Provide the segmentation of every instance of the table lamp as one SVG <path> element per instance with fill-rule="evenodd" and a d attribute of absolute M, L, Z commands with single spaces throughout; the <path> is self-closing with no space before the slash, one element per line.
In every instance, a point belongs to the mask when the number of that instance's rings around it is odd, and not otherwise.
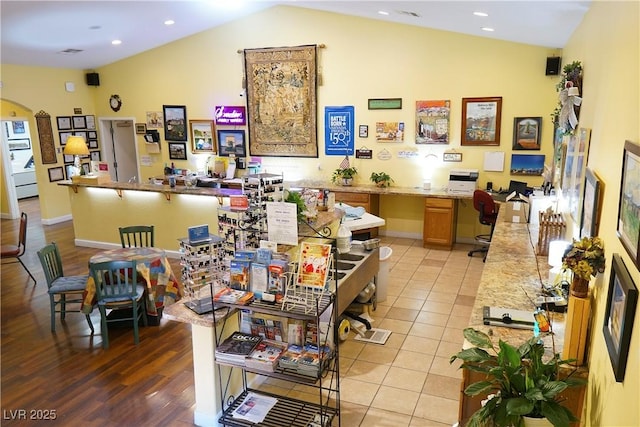
<path fill-rule="evenodd" d="M 80 155 L 90 155 L 89 150 L 84 138 L 80 136 L 70 136 L 67 140 L 63 153 L 66 155 L 74 155 L 74 163 L 73 170 L 71 176 L 81 175 L 81 166 Z"/>

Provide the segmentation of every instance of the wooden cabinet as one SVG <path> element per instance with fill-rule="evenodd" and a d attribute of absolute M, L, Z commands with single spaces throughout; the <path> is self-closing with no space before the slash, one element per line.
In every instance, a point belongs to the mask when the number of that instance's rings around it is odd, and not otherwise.
<path fill-rule="evenodd" d="M 338 207 L 340 202 L 342 202 L 353 207 L 363 207 L 369 213 L 376 216 L 379 216 L 379 195 L 377 194 L 360 193 L 340 192 L 335 192 L 335 202 Z M 378 228 L 370 228 L 372 229 L 359 230 L 353 234 L 363 234 L 367 233 L 370 237 L 376 237 L 378 234 Z"/>
<path fill-rule="evenodd" d="M 455 232 L 457 208 L 457 204 L 455 199 L 445 198 L 425 197 L 424 221 L 423 236 L 423 247 L 430 247 L 445 248 L 451 250 L 455 241 Z"/>

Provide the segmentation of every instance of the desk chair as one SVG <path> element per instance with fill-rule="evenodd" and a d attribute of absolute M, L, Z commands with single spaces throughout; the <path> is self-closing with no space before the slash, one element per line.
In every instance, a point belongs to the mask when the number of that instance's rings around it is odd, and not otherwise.
<path fill-rule="evenodd" d="M 68 276 L 64 276 L 62 263 L 60 254 L 56 243 L 52 242 L 37 252 L 45 275 L 50 299 L 51 321 L 51 331 L 55 333 L 55 312 L 61 313 L 61 319 L 64 320 L 67 312 L 81 312 L 83 296 L 89 275 Z M 85 314 L 86 319 L 93 335 L 94 327 L 89 315 Z M 79 304 L 78 309 L 74 310 L 67 309 L 67 303 L 75 303 Z M 60 306 L 60 310 L 56 311 L 56 306 Z M 73 297 L 70 299 L 66 298 L 69 296 Z"/>
<path fill-rule="evenodd" d="M 121 242 L 123 248 L 130 247 L 154 247 L 154 225 L 149 226 L 137 226 L 119 227 L 119 230 Z"/>
<path fill-rule="evenodd" d="M 103 341 L 103 348 L 107 349 L 109 345 L 107 324 L 128 320 L 133 321 L 134 335 L 134 341 L 137 346 L 139 342 L 138 324 L 141 317 L 145 327 L 147 324 L 145 286 L 137 283 L 137 271 L 136 267 L 137 261 L 132 261 L 113 261 L 91 264 L 90 271 L 95 284 L 97 302 L 101 317 L 101 330 Z M 123 309 L 132 309 L 132 316 L 119 317 L 111 319 L 107 318 L 107 310 L 121 310 Z"/>
<path fill-rule="evenodd" d="M 26 250 L 27 219 L 27 214 L 22 211 L 20 222 L 18 242 L 17 245 L 1 245 L 1 259 L 14 259 L 18 261 L 27 272 L 34 282 L 34 286 L 37 282 L 35 278 L 26 266 L 21 259 Z"/>
<path fill-rule="evenodd" d="M 484 253 L 483 262 L 485 262 L 496 221 L 498 212 L 497 206 L 491 195 L 483 190 L 474 190 L 473 203 L 474 207 L 479 213 L 479 222 L 483 225 L 487 225 L 491 226 L 490 234 L 480 234 L 475 236 L 475 239 L 482 247 L 474 249 L 468 252 L 468 256 L 472 257 L 474 253 Z"/>

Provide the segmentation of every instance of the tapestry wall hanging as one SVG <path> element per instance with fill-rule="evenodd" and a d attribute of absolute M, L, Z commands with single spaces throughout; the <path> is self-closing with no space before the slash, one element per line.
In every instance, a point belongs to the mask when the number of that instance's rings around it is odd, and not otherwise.
<path fill-rule="evenodd" d="M 313 45 L 293 47 L 249 49 L 244 49 L 245 78 L 247 91 L 249 142 L 250 155 L 259 156 L 304 157 L 318 157 L 316 92 L 317 80 L 316 70 L 317 62 L 317 47 Z"/>

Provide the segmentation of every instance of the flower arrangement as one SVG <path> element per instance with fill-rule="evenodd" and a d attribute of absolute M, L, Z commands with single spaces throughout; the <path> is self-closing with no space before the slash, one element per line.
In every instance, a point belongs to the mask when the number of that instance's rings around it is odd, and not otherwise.
<path fill-rule="evenodd" d="M 588 281 L 599 273 L 604 272 L 606 259 L 604 252 L 604 244 L 601 238 L 597 237 L 584 237 L 580 240 L 573 240 L 572 244 L 565 253 L 562 260 L 562 266 L 565 270 L 569 269 L 573 272 L 574 276 Z"/>

